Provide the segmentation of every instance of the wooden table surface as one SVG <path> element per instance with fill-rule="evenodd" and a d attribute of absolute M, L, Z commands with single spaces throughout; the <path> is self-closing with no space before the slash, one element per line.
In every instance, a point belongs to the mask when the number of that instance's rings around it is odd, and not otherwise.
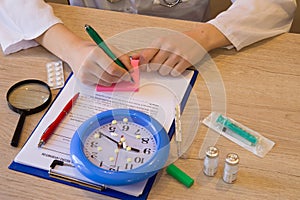
<path fill-rule="evenodd" d="M 300 199 L 300 75 L 300 35 L 288 33 L 256 43 L 240 51 L 220 49 L 212 51 L 210 54 L 222 77 L 226 95 L 226 112 L 228 116 L 269 138 L 276 143 L 273 149 L 263 158 L 258 157 L 234 143 L 222 137 L 219 138 L 216 145 L 220 151 L 220 159 L 218 171 L 215 177 L 206 177 L 203 173 L 203 160 L 199 159 L 198 154 L 208 129 L 201 124 L 190 147 L 181 159 L 174 163 L 196 181 L 190 189 L 185 187 L 170 176 L 163 169 L 149 195 L 148 199 L 276 199 Z M 45 63 L 58 59 L 41 47 L 36 47 L 7 56 L 0 55 L 0 90 L 1 94 L 0 109 L 1 124 L 0 129 L 0 160 L 1 164 L 0 177 L 0 199 L 108 199 L 101 195 L 7 169 L 9 165 L 21 148 L 43 114 L 43 112 L 26 117 L 19 148 L 10 147 L 10 142 L 18 120 L 19 116 L 8 108 L 6 100 L 6 93 L 10 86 L 16 82 L 24 79 L 35 78 L 46 81 L 46 72 Z M 57 4 L 51 4 L 55 12 L 64 22 L 66 26 L 83 38 L 89 39 L 83 28 L 84 24 L 88 23 L 101 32 L 105 38 L 112 36 L 118 33 L 140 27 L 162 27 L 178 31 L 188 30 L 196 24 L 192 22 L 156 18 L 83 8 L 73 7 Z M 201 120 L 211 112 L 211 97 L 208 91 L 208 86 L 200 75 L 194 89 L 199 107 L 198 111 L 192 109 L 191 113 L 198 112 Z M 225 155 L 230 152 L 236 152 L 240 157 L 240 164 L 237 181 L 233 184 L 227 184 L 222 181 L 222 175 Z M 54 97 L 59 91 L 53 91 Z"/>

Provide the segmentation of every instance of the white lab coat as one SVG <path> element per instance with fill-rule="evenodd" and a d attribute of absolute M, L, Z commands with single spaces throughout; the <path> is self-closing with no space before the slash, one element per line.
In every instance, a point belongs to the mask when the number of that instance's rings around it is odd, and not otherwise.
<path fill-rule="evenodd" d="M 107 10 L 110 10 L 122 12 L 155 16 L 179 19 L 195 21 L 207 21 L 209 18 L 209 0 L 150 0 L 69 0 L 71 5 L 96 8 Z M 167 2 L 171 3 L 172 2 L 180 2 L 177 4 L 175 4 L 169 8 Z M 109 2 L 113 1 L 113 3 Z"/>
<path fill-rule="evenodd" d="M 233 3 L 229 9 L 218 15 L 215 19 L 208 21 L 219 29 L 230 41 L 237 50 L 263 39 L 277 35 L 289 31 L 292 21 L 294 12 L 296 8 L 296 0 L 232 0 Z M 50 6 L 41 0 L 0 0 L 0 43 L 4 54 L 8 54 L 37 45 L 37 43 L 33 40 L 50 27 L 57 23 L 62 23 L 61 20 L 55 17 Z"/>

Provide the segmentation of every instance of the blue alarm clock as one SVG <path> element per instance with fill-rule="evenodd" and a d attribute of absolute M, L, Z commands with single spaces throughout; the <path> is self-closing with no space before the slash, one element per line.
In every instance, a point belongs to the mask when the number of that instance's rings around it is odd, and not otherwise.
<path fill-rule="evenodd" d="M 79 172 L 89 179 L 98 183 L 115 186 L 131 184 L 142 181 L 156 174 L 158 170 L 164 167 L 169 155 L 170 147 L 169 138 L 163 126 L 156 120 L 150 116 L 142 112 L 130 109 L 112 109 L 98 114 L 84 122 L 77 130 L 71 140 L 70 152 L 72 161 Z"/>

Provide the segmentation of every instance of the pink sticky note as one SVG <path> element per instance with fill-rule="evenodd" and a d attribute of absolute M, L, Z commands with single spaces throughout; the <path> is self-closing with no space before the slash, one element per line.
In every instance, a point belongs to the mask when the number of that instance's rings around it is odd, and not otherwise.
<path fill-rule="evenodd" d="M 123 91 L 138 91 L 139 87 L 139 70 L 138 68 L 139 60 L 131 60 L 131 63 L 134 68 L 134 70 L 131 74 L 132 77 L 134 81 L 134 83 L 128 81 L 123 81 L 110 85 L 112 86 L 107 86 L 97 85 L 96 87 L 96 91 L 103 92 Z"/>

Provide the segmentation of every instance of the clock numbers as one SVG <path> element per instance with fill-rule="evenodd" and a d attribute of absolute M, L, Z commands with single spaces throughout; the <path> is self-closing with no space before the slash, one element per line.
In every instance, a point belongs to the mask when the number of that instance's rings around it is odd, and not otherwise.
<path fill-rule="evenodd" d="M 140 129 L 137 129 L 135 133 L 134 134 L 136 138 L 137 139 L 141 139 L 141 136 Z"/>
<path fill-rule="evenodd" d="M 97 152 L 91 152 L 91 158 L 97 158 Z"/>
<path fill-rule="evenodd" d="M 97 183 L 110 186 L 118 186 L 137 183 L 146 179 L 154 175 L 159 170 L 164 167 L 168 157 L 169 151 L 169 138 L 163 127 L 152 117 L 142 112 L 130 109 L 114 109 L 101 112 L 87 120 L 77 129 L 72 138 L 70 148 L 71 159 L 78 171 L 89 179 Z"/>
<path fill-rule="evenodd" d="M 120 167 L 121 166 L 116 166 L 118 167 L 110 167 L 109 170 L 112 171 L 119 171 Z"/>
<path fill-rule="evenodd" d="M 109 132 L 115 132 L 116 128 L 115 126 L 109 126 Z"/>
<path fill-rule="evenodd" d="M 148 143 L 150 139 L 148 138 L 142 138 L 141 142 L 143 143 L 141 144 L 148 144 Z"/>
<path fill-rule="evenodd" d="M 127 125 L 123 125 L 122 130 L 123 131 L 128 131 L 129 130 L 129 126 Z"/>
<path fill-rule="evenodd" d="M 135 163 L 140 163 L 140 164 L 144 163 L 144 158 L 139 157 L 135 157 L 134 160 Z"/>
<path fill-rule="evenodd" d="M 126 163 L 124 168 L 127 170 L 133 169 L 133 164 Z"/>
<path fill-rule="evenodd" d="M 140 135 L 140 129 L 137 129 L 135 133 L 133 134 L 137 135 Z"/>
<path fill-rule="evenodd" d="M 156 144 L 154 139 L 151 133 L 146 129 L 140 125 L 130 121 L 124 119 L 121 121 L 114 120 L 110 123 L 105 124 L 96 129 L 86 140 L 85 152 L 89 157 L 90 161 L 99 167 L 112 171 L 118 171 L 131 170 L 136 168 L 146 163 L 152 156 L 156 148 Z"/>
<path fill-rule="evenodd" d="M 149 148 L 145 148 L 143 152 L 145 154 L 151 154 L 151 149 Z"/>
<path fill-rule="evenodd" d="M 94 141 L 92 141 L 90 145 L 91 148 L 98 147 L 98 142 Z"/>

